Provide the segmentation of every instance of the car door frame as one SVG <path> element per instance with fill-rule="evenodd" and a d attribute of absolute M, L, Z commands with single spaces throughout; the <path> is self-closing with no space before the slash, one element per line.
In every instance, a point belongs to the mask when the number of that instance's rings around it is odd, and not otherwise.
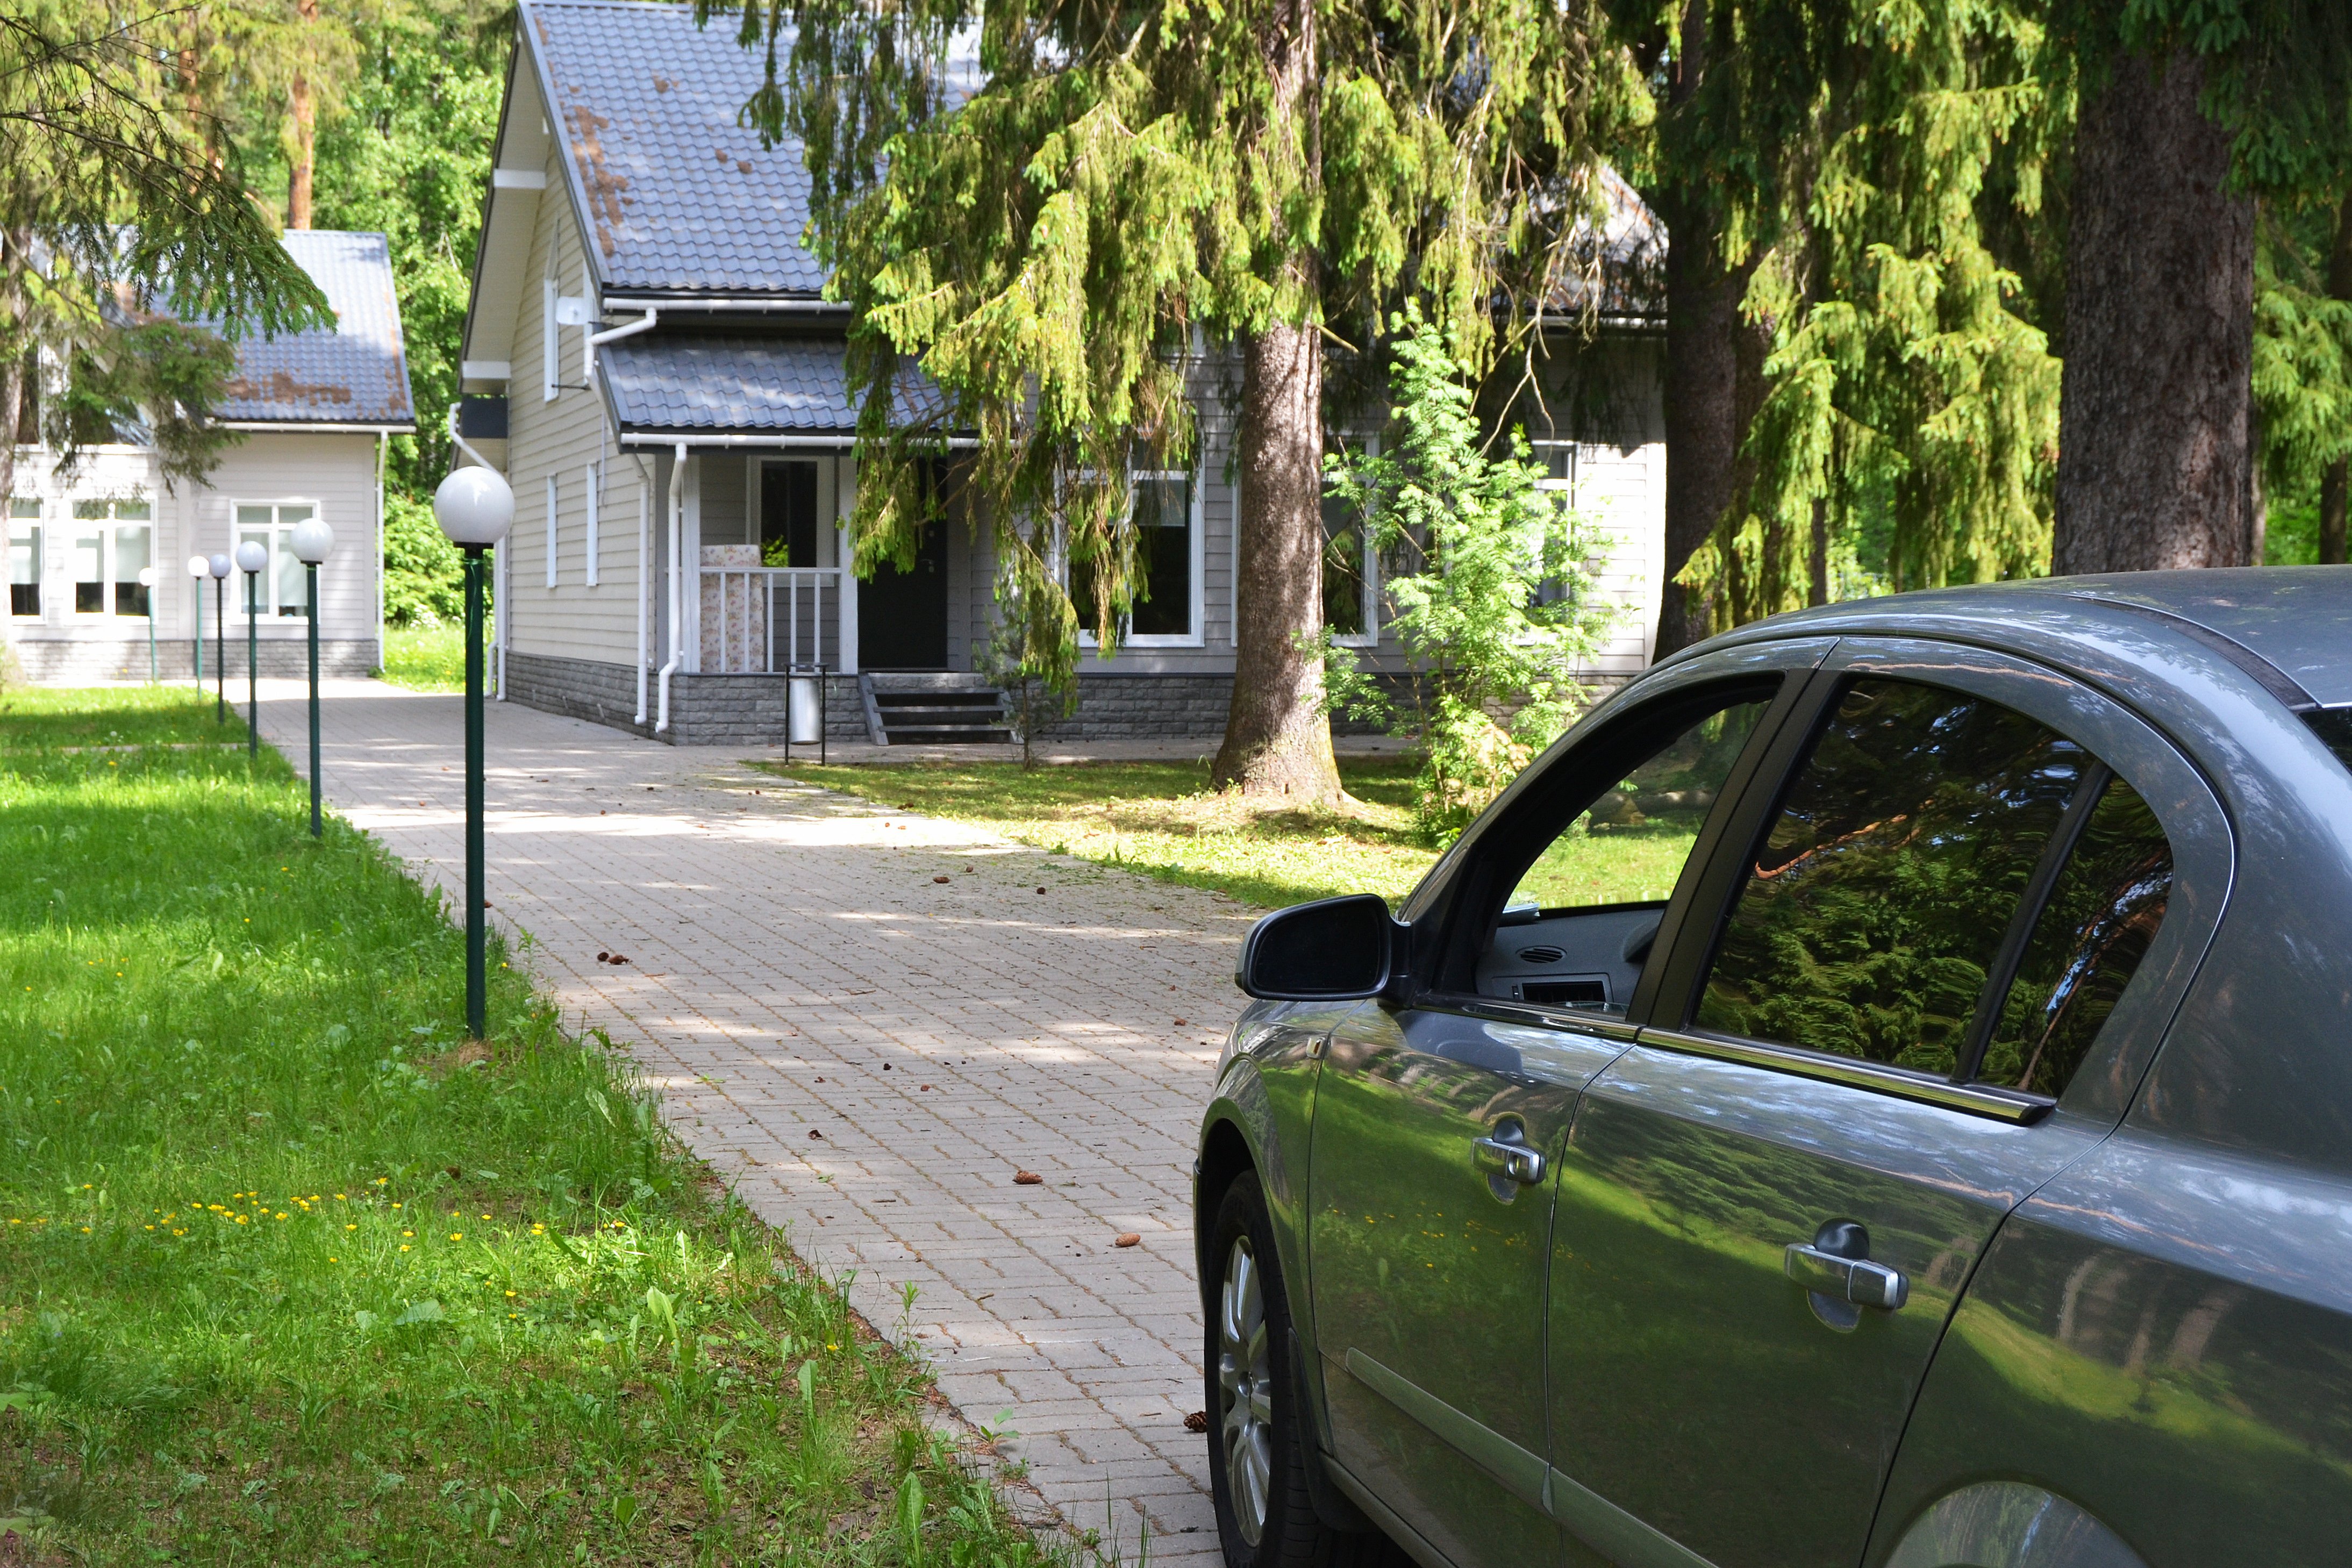
<path fill-rule="evenodd" d="M 1730 772 L 1680 873 L 1660 925 L 1659 954 L 1676 914 L 1700 888 L 1702 870 L 1716 857 L 1724 829 L 1817 682 L 1817 670 L 1839 644 L 1834 636 L 1782 639 L 1706 653 L 1667 666 L 1620 690 L 1519 776 L 1455 844 L 1404 906 L 1406 961 L 1381 1008 L 1443 1011 L 1487 1023 L 1582 1034 L 1615 1048 L 1596 1060 L 1577 1094 L 1636 1040 L 1643 988 L 1638 987 L 1623 1018 L 1486 997 L 1442 984 L 1447 978 L 1475 975 L 1477 945 L 1488 936 L 1511 888 L 1549 840 L 1591 803 L 1561 794 L 1560 772 L 1599 763 L 1612 746 L 1634 753 L 1672 720 L 1643 721 L 1665 705 L 1697 706 L 1712 696 L 1750 687 L 1769 704 Z M 1528 1455 L 1493 1432 L 1475 1453 L 1435 1426 L 1430 1437 L 1461 1449 L 1509 1487 L 1525 1488 L 1530 1468 L 1548 1512 L 1549 1455 Z M 1443 1560 L 1378 1494 L 1333 1458 L 1328 1472 L 1348 1498 L 1425 1561 Z M 1318 1437 L 1328 1458 L 1335 1449 L 1321 1325 L 1308 1324 L 1307 1363 Z M 1513 834 L 1535 844 L 1528 853 L 1502 846 Z M 1310 1280 L 1317 1267 L 1303 1227 L 1300 1237 Z M 1556 1198 L 1556 1174 L 1540 1187 L 1547 1206 Z M 1645 965 L 1644 984 L 1657 965 Z"/>
<path fill-rule="evenodd" d="M 1998 650 L 1927 637 L 1847 635 L 1816 668 L 1728 813 L 1707 862 L 1678 894 L 1659 934 L 1662 958 L 1646 968 L 1633 1004 L 1641 1019 L 1635 1044 L 1842 1084 L 2028 1127 L 2049 1122 L 2086 1134 L 2074 1155 L 2018 1193 L 1977 1254 L 1979 1264 L 2018 1207 L 2113 1137 L 2189 991 L 2226 908 L 2235 873 L 2235 843 L 2221 797 L 2189 754 L 2120 698 L 2101 691 L 2082 676 Z M 1742 1039 L 1696 1030 L 1690 1021 L 1749 865 L 1831 707 L 1853 679 L 1867 676 L 1908 680 L 1995 700 L 2079 743 L 2142 796 L 2165 831 L 2174 856 L 2174 883 L 2163 926 L 2081 1066 L 2057 1098 L 1927 1075 L 1781 1043 Z M 1622 1561 L 1701 1568 L 1706 1560 L 1557 1469 L 1549 1479 L 1568 1528 Z M 1908 1425 L 1905 1412 L 1875 1495 L 1883 1502 Z M 1938 1339 L 1966 1298 L 1974 1265 L 1952 1291 Z M 1933 1351 L 1918 1373 L 1921 1388 L 1933 1369 Z M 1862 1532 L 1867 1541 L 1878 1527 L 1874 1508 Z M 2006 953 L 2002 961 L 2011 977 L 2018 954 Z"/>

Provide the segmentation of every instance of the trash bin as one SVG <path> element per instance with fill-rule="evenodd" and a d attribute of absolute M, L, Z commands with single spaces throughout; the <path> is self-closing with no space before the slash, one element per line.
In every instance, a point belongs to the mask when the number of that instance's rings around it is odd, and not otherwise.
<path fill-rule="evenodd" d="M 823 739 L 823 695 L 821 674 L 790 675 L 788 694 L 788 741 L 794 745 L 817 744 Z"/>

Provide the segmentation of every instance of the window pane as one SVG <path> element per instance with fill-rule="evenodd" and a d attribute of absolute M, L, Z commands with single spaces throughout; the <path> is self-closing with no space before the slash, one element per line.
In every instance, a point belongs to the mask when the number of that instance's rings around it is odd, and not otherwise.
<path fill-rule="evenodd" d="M 267 528 L 273 520 L 274 508 L 266 505 L 259 506 L 241 505 L 236 508 L 236 519 L 240 528 Z"/>
<path fill-rule="evenodd" d="M 1345 498 L 1326 494 L 1321 502 L 1321 516 L 1326 543 L 1322 562 L 1323 611 L 1325 625 L 1339 635 L 1360 635 L 1366 631 L 1364 611 L 1365 526 L 1361 513 Z"/>
<path fill-rule="evenodd" d="M 308 604 L 307 574 L 304 565 L 295 554 L 290 544 L 290 531 L 280 530 L 276 540 L 274 560 L 277 587 L 277 609 L 280 614 L 299 614 Z"/>
<path fill-rule="evenodd" d="M 75 583 L 75 609 L 78 613 L 103 613 L 104 605 L 103 535 L 92 534 L 78 538 L 74 543 L 71 559 L 72 574 Z"/>
<path fill-rule="evenodd" d="M 12 615 L 38 615 L 40 612 L 41 528 L 19 524 L 10 530 L 9 556 Z"/>
<path fill-rule="evenodd" d="M 1190 484 L 1186 478 L 1135 480 L 1133 521 L 1138 530 L 1138 552 L 1142 579 L 1132 612 L 1131 631 L 1138 635 L 1185 635 L 1192 632 L 1192 566 Z"/>
<path fill-rule="evenodd" d="M 113 503 L 112 516 L 118 519 L 138 521 L 150 520 L 152 516 L 150 502 L 139 499 L 121 499 Z"/>
<path fill-rule="evenodd" d="M 126 524 L 114 529 L 113 560 L 114 606 L 116 614 L 143 616 L 149 614 L 149 589 L 138 580 L 141 572 L 151 564 L 151 528 L 144 524 Z"/>
<path fill-rule="evenodd" d="M 229 591 L 237 613 L 244 614 L 251 600 L 257 598 L 261 613 L 268 614 L 270 606 L 271 576 L 267 567 L 255 578 L 249 580 L 241 567 L 235 567 L 229 580 Z M 273 544 L 272 531 L 268 528 L 240 528 L 237 543 L 256 542 L 268 551 Z"/>
<path fill-rule="evenodd" d="M 280 526 L 289 527 L 299 522 L 309 520 L 312 515 L 313 507 L 306 504 L 289 504 L 277 507 L 277 521 Z"/>
<path fill-rule="evenodd" d="M 1758 701 L 1728 706 L 1694 726 L 1641 766 L 1569 825 L 1522 875 L 1506 905 L 1547 912 L 1668 898 L 1729 770 L 1768 705 Z"/>
<path fill-rule="evenodd" d="M 1951 1072 L 2002 935 L 2073 793 L 2094 761 L 2078 747 L 2019 714 L 1983 699 L 1900 681 L 1859 681 L 1827 719 L 1790 788 L 1727 929 L 1697 1015 L 1701 1027 L 1938 1073 Z"/>
<path fill-rule="evenodd" d="M 2155 938 L 2166 914 L 2174 867 L 2168 839 L 2143 799 L 2118 778 L 2102 792 L 2037 923 L 2009 992 L 1979 1077 L 2054 1096 L 2063 1091 Z"/>
<path fill-rule="evenodd" d="M 77 499 L 72 504 L 72 516 L 79 520 L 103 520 L 110 516 L 110 503 L 103 499 Z"/>
<path fill-rule="evenodd" d="M 10 504 L 10 515 L 12 518 L 24 519 L 38 519 L 41 515 L 41 505 L 38 497 L 12 497 Z"/>

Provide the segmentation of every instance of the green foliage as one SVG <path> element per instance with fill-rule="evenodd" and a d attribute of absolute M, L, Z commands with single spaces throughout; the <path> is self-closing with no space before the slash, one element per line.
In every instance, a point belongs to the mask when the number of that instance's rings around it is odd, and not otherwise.
<path fill-rule="evenodd" d="M 1602 549 L 1598 530 L 1553 491 L 1521 433 L 1513 431 L 1504 458 L 1489 457 L 1474 410 L 1469 373 L 1444 328 L 1411 305 L 1394 319 L 1393 434 L 1379 453 L 1349 451 L 1326 460 L 1329 488 L 1370 522 L 1377 550 L 1398 565 L 1383 573 L 1384 624 L 1402 644 L 1415 674 L 1404 710 L 1375 685 L 1354 653 L 1323 634 L 1330 700 L 1357 716 L 1406 728 L 1419 737 L 1424 761 L 1416 813 L 1424 837 L 1439 842 L 1459 831 L 1540 749 L 1558 736 L 1584 700 L 1575 669 L 1595 653 L 1620 611 L 1597 588 Z"/>
<path fill-rule="evenodd" d="M 418 433 L 393 440 L 387 478 L 390 492 L 427 498 L 451 462 L 445 413 L 457 397 L 460 343 L 504 78 L 511 11 L 477 0 L 410 0 L 361 23 L 353 32 L 361 66 L 345 93 L 346 112 L 321 127 L 316 218 L 320 226 L 384 232 L 389 240 L 418 422 Z"/>
<path fill-rule="evenodd" d="M 2265 206 L 2257 253 L 2252 389 L 2261 415 L 2263 473 L 2267 486 L 2289 497 L 2315 496 L 2323 472 L 2352 455 L 2352 301 L 2330 297 L 2324 267 L 2337 214 L 2316 203 L 2298 209 L 2271 203 Z M 2347 179 L 2345 205 L 2352 211 L 2352 179 Z"/>
<path fill-rule="evenodd" d="M 999 524 L 996 546 L 1057 688 L 1071 677 L 1081 613 L 1112 649 L 1139 581 L 1126 477 L 1130 466 L 1184 466 L 1195 443 L 1185 388 L 1192 351 L 1277 325 L 1378 319 L 1381 301 L 1408 274 L 1474 350 L 1484 346 L 1498 277 L 1526 281 L 1503 296 L 1523 310 L 1565 258 L 1576 219 L 1593 204 L 1595 129 L 1633 110 L 1631 72 L 1581 14 L 1530 10 L 1506 0 L 1410 0 L 1378 15 L 1317 0 L 1254 0 L 1232 6 L 1165 0 L 1129 10 L 948 0 L 878 8 L 858 0 L 749 0 L 739 37 L 767 54 L 770 79 L 743 111 L 766 138 L 801 137 L 814 184 L 812 243 L 833 271 L 831 293 L 856 307 L 850 372 L 861 406 L 856 527 L 860 566 L 909 561 L 932 503 L 924 468 L 949 428 L 981 434 L 971 480 Z M 936 407 L 901 406 L 918 368 L 941 396 Z M 1097 603 L 1070 607 L 1065 570 L 1095 584 Z M 729 0 L 698 0 L 698 16 L 734 10 Z M 1007 526 L 1024 515 L 1050 519 L 1043 530 Z"/>
<path fill-rule="evenodd" d="M 1038 729 L 1068 716 L 1076 706 L 1077 692 L 1069 682 L 1055 685 L 1056 651 L 1074 635 L 1075 627 L 1065 627 L 1066 635 L 1050 645 L 1041 643 L 1035 630 L 1041 612 L 1024 601 L 1028 589 L 1017 572 L 999 571 L 996 588 L 997 615 L 989 638 L 975 660 L 975 670 L 1011 696 L 1011 718 L 1021 738 L 1024 768 L 1034 767 L 1034 745 Z"/>
<path fill-rule="evenodd" d="M 462 557 L 436 521 L 429 502 L 388 491 L 385 501 L 383 576 L 384 618 L 389 627 L 425 629 L 463 621 Z"/>
<path fill-rule="evenodd" d="M 0 1508 L 37 1561 L 634 1563 L 938 1561 L 1024 1568 L 1042 1555 L 944 1441 L 921 1429 L 923 1378 L 673 1145 L 626 1061 L 598 1036 L 577 1040 L 494 949 L 488 1048 L 462 1043 L 463 941 L 442 906 L 375 843 L 338 822 L 312 841 L 302 787 L 273 752 L 249 770 L 242 746 L 184 747 L 223 731 L 186 691 L 11 694 L 0 721 Z M 902 1510 L 876 1519 L 865 1500 L 897 1491 Z"/>

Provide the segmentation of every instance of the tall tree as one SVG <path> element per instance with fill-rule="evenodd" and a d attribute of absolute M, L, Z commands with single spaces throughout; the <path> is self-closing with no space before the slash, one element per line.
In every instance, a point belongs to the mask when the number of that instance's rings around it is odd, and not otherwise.
<path fill-rule="evenodd" d="M 2340 190 L 2352 151 L 2352 9 L 2338 0 L 2063 0 L 2053 38 L 2080 68 L 2083 97 L 2074 139 L 2053 570 L 2067 572 L 2238 564 L 2249 559 L 2256 536 L 2252 350 L 2256 198 Z"/>
<path fill-rule="evenodd" d="M 1323 0 L 1160 1 L 1117 8 L 1078 0 L 923 0 L 885 8 L 856 0 L 761 0 L 743 15 L 742 41 L 767 49 L 771 78 L 745 111 L 766 137 L 800 136 L 814 179 L 814 242 L 856 314 L 851 370 L 861 397 L 858 562 L 909 564 L 929 508 L 926 476 L 950 425 L 981 433 L 972 475 L 1040 647 L 1066 684 L 1081 619 L 1112 649 L 1140 583 L 1126 478 L 1131 468 L 1185 465 L 1195 447 L 1187 379 L 1218 373 L 1197 350 L 1231 345 L 1241 382 L 1234 461 L 1242 496 L 1235 690 L 1214 779 L 1255 792 L 1329 800 L 1339 789 L 1320 696 L 1321 345 L 1344 327 L 1370 335 L 1385 296 L 1409 280 L 1475 352 L 1491 349 L 1495 299 L 1538 300 L 1577 217 L 1591 207 L 1594 135 L 1630 111 L 1633 88 L 1582 5 L 1525 8 L 1514 0 L 1409 0 L 1371 11 Z M 929 431 L 891 419 L 911 360 L 945 395 Z"/>
<path fill-rule="evenodd" d="M 288 255 L 246 190 L 184 117 L 174 12 L 128 15 L 83 0 L 33 0 L 0 13 L 0 497 L 13 491 L 15 443 L 29 394 L 39 398 L 40 429 L 69 462 L 79 444 L 135 423 L 154 444 L 167 476 L 204 473 L 223 439 L 208 411 L 231 367 L 222 338 L 182 320 L 206 318 L 226 331 L 289 329 L 328 319 L 323 296 Z"/>

